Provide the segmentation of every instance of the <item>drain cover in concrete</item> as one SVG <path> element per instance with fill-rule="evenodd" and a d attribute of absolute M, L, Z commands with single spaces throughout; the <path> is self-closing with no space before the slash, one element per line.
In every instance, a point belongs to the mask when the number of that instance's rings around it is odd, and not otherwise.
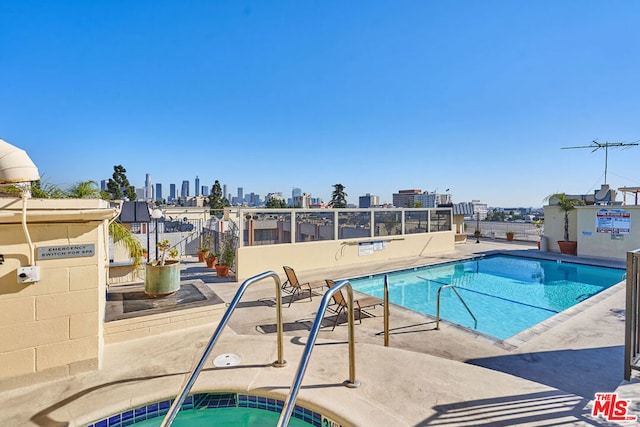
<path fill-rule="evenodd" d="M 227 367 L 234 366 L 238 365 L 241 361 L 241 357 L 239 355 L 231 353 L 226 354 L 222 354 L 216 357 L 213 362 L 213 365 L 217 367 Z"/>

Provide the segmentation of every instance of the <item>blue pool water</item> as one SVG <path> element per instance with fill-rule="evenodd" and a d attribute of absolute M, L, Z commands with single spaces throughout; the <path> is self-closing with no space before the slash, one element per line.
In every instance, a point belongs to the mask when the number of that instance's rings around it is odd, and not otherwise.
<path fill-rule="evenodd" d="M 172 424 L 172 427 L 210 427 L 215 425 L 217 427 L 254 427 L 275 426 L 278 424 L 280 413 L 270 412 L 264 410 L 253 408 L 217 408 L 215 409 L 194 409 L 179 412 Z M 158 417 L 134 424 L 135 427 L 159 427 L 164 417 Z M 288 424 L 289 427 L 309 427 L 313 425 L 298 419 L 292 418 Z"/>
<path fill-rule="evenodd" d="M 478 326 L 450 287 L 441 290 L 440 318 L 500 339 L 506 339 L 604 290 L 621 281 L 625 270 L 511 256 L 497 255 L 435 266 L 389 273 L 389 296 L 390 302 L 418 312 L 435 316 L 438 289 L 445 284 L 453 284 L 476 318 Z M 383 299 L 384 274 L 350 280 L 354 289 Z"/>
<path fill-rule="evenodd" d="M 266 397 L 229 392 L 218 392 L 216 393 L 203 393 L 187 396 L 172 425 L 176 427 L 224 426 L 235 427 L 258 427 L 276 425 L 284 406 L 283 400 Z M 126 410 L 90 424 L 86 427 L 155 427 L 160 426 L 172 403 L 172 400 L 165 400 Z M 339 425 L 323 415 L 300 406 L 296 405 L 288 425 L 292 427 L 320 427 L 326 425 Z"/>

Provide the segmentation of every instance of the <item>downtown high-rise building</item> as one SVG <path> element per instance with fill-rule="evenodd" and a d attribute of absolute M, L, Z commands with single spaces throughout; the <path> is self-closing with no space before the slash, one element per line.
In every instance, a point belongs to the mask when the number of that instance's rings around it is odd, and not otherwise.
<path fill-rule="evenodd" d="M 156 183 L 155 188 L 155 190 L 154 201 L 161 200 L 163 200 L 162 189 L 162 184 L 160 183 Z"/>
<path fill-rule="evenodd" d="M 170 186 L 169 201 L 171 201 L 172 202 L 176 200 L 176 184 L 170 184 Z"/>
<path fill-rule="evenodd" d="M 368 208 L 376 206 L 380 205 L 379 200 L 379 196 L 369 194 L 368 192 L 365 196 L 359 196 L 359 208 Z"/>
<path fill-rule="evenodd" d="M 200 181 L 198 176 L 196 176 L 195 181 L 195 196 L 199 196 L 200 194 L 200 189 L 201 191 L 200 185 Z"/>
<path fill-rule="evenodd" d="M 301 188 L 293 187 L 295 188 L 292 188 L 291 196 L 292 197 L 287 200 L 287 204 L 290 206 L 296 206 L 296 202 L 301 203 L 303 193 Z"/>
<path fill-rule="evenodd" d="M 153 188 L 150 176 L 151 175 L 147 173 L 146 175 L 144 193 L 144 200 L 153 200 Z"/>
<path fill-rule="evenodd" d="M 204 185 L 201 188 L 201 194 L 206 197 L 207 196 L 209 195 L 209 191 L 208 186 Z"/>
<path fill-rule="evenodd" d="M 242 205 L 244 201 L 243 190 L 243 188 L 242 187 L 238 187 L 237 190 L 237 198 L 238 204 Z"/>
<path fill-rule="evenodd" d="M 183 180 L 182 184 L 180 197 L 184 199 L 190 195 L 189 192 L 189 181 L 187 180 Z"/>
<path fill-rule="evenodd" d="M 230 203 L 231 199 L 230 194 L 228 194 L 228 189 L 227 184 L 223 184 L 222 188 L 223 190 L 223 197 L 227 199 Z"/>

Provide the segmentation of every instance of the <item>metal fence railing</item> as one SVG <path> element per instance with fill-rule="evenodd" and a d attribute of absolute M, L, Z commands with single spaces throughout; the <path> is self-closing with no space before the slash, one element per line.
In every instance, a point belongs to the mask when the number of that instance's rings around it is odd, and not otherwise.
<path fill-rule="evenodd" d="M 169 219 L 165 220 L 152 221 L 148 223 L 131 223 L 131 230 L 133 234 L 140 242 L 143 248 L 147 249 L 150 261 L 156 259 L 156 241 L 169 240 L 172 248 L 175 247 L 181 256 L 188 255 L 196 255 L 199 244 L 199 240 L 203 225 L 203 220 L 178 220 Z"/>
<path fill-rule="evenodd" d="M 639 358 L 640 354 L 640 249 L 627 253 L 626 292 L 625 347 L 624 368 L 624 379 L 630 382 L 632 370 L 640 370 Z"/>
<path fill-rule="evenodd" d="M 465 233 L 469 236 L 473 236 L 476 229 L 479 227 L 482 237 L 489 238 L 506 239 L 506 231 L 513 231 L 515 234 L 515 240 L 536 241 L 540 240 L 540 235 L 542 234 L 543 228 L 538 228 L 532 223 L 503 222 L 487 221 L 465 220 Z"/>

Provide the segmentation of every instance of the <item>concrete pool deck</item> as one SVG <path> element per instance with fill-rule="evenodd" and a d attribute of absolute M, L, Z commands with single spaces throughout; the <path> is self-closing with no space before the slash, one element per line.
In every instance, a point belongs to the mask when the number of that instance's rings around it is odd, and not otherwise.
<path fill-rule="evenodd" d="M 619 284 L 559 315 L 517 338 L 501 343 L 445 323 L 436 331 L 434 319 L 390 305 L 390 347 L 383 347 L 382 309 L 371 310 L 376 317 L 364 317 L 361 324 L 356 324 L 356 378 L 363 384 L 358 389 L 348 389 L 341 384 L 348 376 L 347 325 L 341 322 L 332 332 L 333 314 L 327 312 L 297 400 L 300 405 L 316 410 L 345 425 L 389 426 L 448 425 L 609 425 L 601 418 L 591 419 L 589 405 L 596 392 L 618 391 L 624 398 L 640 399 L 636 383 L 622 384 L 624 334 L 624 286 Z M 176 395 L 188 371 L 217 325 L 211 324 L 146 338 L 105 345 L 105 360 L 102 370 L 70 376 L 66 379 L 0 393 L 0 420 L 2 425 L 55 426 L 83 425 L 122 410 Z M 239 366 L 215 369 L 209 361 L 192 391 L 235 391 L 270 395 L 284 400 L 292 382 L 321 297 L 297 299 L 289 308 L 283 306 L 285 368 L 269 367 L 276 357 L 274 282 L 266 281 L 247 290 L 211 356 L 234 352 L 243 359 Z M 330 278 L 336 279 L 452 260 L 495 251 L 515 251 L 529 256 L 556 255 L 539 253 L 532 244 L 487 240 L 477 243 L 456 246 L 455 252 L 430 257 L 396 260 L 391 264 L 362 266 L 335 270 L 296 271 L 301 282 Z M 204 280 L 214 293 L 226 303 L 231 302 L 239 283 Z M 632 401 L 633 413 L 640 414 L 639 401 Z M 283 270 L 278 266 L 277 273 L 283 278 Z"/>

